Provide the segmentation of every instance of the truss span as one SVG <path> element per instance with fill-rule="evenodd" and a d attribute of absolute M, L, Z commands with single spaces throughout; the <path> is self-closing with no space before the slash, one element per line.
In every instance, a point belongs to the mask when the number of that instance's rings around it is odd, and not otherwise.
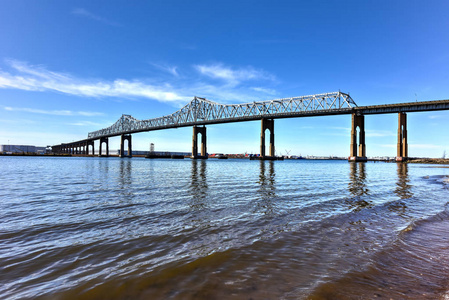
<path fill-rule="evenodd" d="M 217 103 L 204 98 L 196 97 L 188 104 L 173 114 L 148 120 L 139 120 L 129 115 L 122 115 L 120 119 L 111 126 L 88 134 L 88 139 L 94 139 L 131 133 L 181 127 L 199 125 L 247 121 L 265 118 L 281 118 L 296 117 L 312 115 L 335 114 L 351 111 L 357 105 L 349 95 L 341 92 L 328 93 L 264 101 L 229 105 Z"/>

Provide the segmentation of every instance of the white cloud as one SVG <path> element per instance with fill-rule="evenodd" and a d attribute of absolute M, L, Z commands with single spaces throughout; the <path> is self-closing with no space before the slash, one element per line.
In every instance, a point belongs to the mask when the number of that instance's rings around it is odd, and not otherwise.
<path fill-rule="evenodd" d="M 409 142 L 408 144 L 409 148 L 418 149 L 442 149 L 443 147 L 442 145 L 426 144 L 412 144 Z"/>
<path fill-rule="evenodd" d="M 173 76 L 160 82 L 162 76 L 158 76 L 159 83 L 154 83 L 157 79 L 119 79 L 111 80 L 79 78 L 67 73 L 52 71 L 41 65 L 31 65 L 25 62 L 14 60 L 6 60 L 8 69 L 0 69 L 0 89 L 16 89 L 40 92 L 56 92 L 75 96 L 100 98 L 109 97 L 129 99 L 142 98 L 156 100 L 162 102 L 168 102 L 178 107 L 183 106 L 195 96 L 205 97 L 211 100 L 222 103 L 240 103 L 264 100 L 278 93 L 272 88 L 257 84 L 262 81 L 271 85 L 275 80 L 273 76 L 264 71 L 257 70 L 251 67 L 245 69 L 239 68 L 233 69 L 226 67 L 222 64 L 197 66 L 195 70 L 206 76 L 199 79 L 191 74 L 184 76 L 183 81 L 179 80 L 179 74 L 178 67 L 161 64 L 153 64 L 153 66 Z M 251 85 L 244 85 L 246 81 L 251 81 Z M 219 78 L 220 82 L 215 81 Z"/>
<path fill-rule="evenodd" d="M 408 145 L 409 149 L 443 149 L 444 147 L 440 145 L 428 144 L 415 144 L 408 142 Z M 397 144 L 383 144 L 378 146 L 388 148 L 396 148 L 397 146 Z"/>
<path fill-rule="evenodd" d="M 114 26 L 118 27 L 121 26 L 120 24 L 109 20 L 96 14 L 90 12 L 85 9 L 81 8 L 76 8 L 72 10 L 72 14 L 88 18 L 102 23 L 107 25 Z"/>
<path fill-rule="evenodd" d="M 351 131 L 351 128 L 349 127 L 333 126 L 329 127 L 329 129 L 338 130 Z"/>
<path fill-rule="evenodd" d="M 83 121 L 79 122 L 73 123 L 68 123 L 68 125 L 77 126 L 94 126 L 99 127 L 104 126 L 105 128 L 105 124 L 98 123 L 89 121 Z M 106 126 L 108 126 L 107 124 Z"/>
<path fill-rule="evenodd" d="M 139 97 L 148 98 L 164 102 L 188 101 L 192 96 L 183 96 L 174 91 L 174 88 L 167 84 L 160 86 L 155 86 L 147 84 L 139 80 L 133 80 L 117 79 L 113 81 L 95 80 L 84 80 L 73 77 L 67 74 L 50 71 L 41 66 L 31 66 L 23 62 L 11 60 L 6 61 L 17 74 L 13 74 L 0 70 L 0 88 L 11 88 L 32 91 L 54 91 L 72 95 L 90 97 L 122 97 L 126 98 L 133 97 Z"/>
<path fill-rule="evenodd" d="M 266 94 L 270 95 L 274 95 L 276 94 L 276 90 L 267 88 L 257 87 L 252 87 L 251 89 L 257 92 L 265 93 Z"/>
<path fill-rule="evenodd" d="M 153 66 L 158 69 L 168 73 L 176 77 L 180 76 L 177 70 L 179 68 L 175 66 L 171 66 L 164 64 L 149 63 Z"/>
<path fill-rule="evenodd" d="M 377 146 L 380 146 L 378 147 L 389 148 L 396 148 L 397 146 L 397 144 L 382 144 Z M 372 145 L 375 146 L 377 145 Z"/>
<path fill-rule="evenodd" d="M 366 130 L 365 133 L 366 137 L 381 137 L 396 136 L 396 134 L 395 132 L 380 130 Z"/>
<path fill-rule="evenodd" d="M 40 146 L 53 145 L 60 144 L 63 140 L 63 142 L 76 141 L 84 139 L 86 137 L 84 133 L 82 134 L 77 134 L 66 132 L 54 132 L 32 131 L 28 130 L 24 131 L 9 130 L 0 132 L 0 141 L 4 141 L 3 144 L 8 140 L 10 144 L 27 145 L 33 145 Z"/>
<path fill-rule="evenodd" d="M 445 115 L 432 115 L 428 116 L 430 119 L 445 119 L 448 117 Z"/>
<path fill-rule="evenodd" d="M 101 116 L 105 113 L 97 112 L 75 111 L 65 110 L 46 110 L 30 108 L 5 107 L 4 108 L 5 110 L 10 111 L 18 111 L 31 113 L 42 114 L 50 115 L 67 116 L 84 116 L 88 117 L 97 116 Z"/>
<path fill-rule="evenodd" d="M 232 69 L 221 64 L 214 64 L 212 65 L 198 65 L 194 66 L 197 71 L 206 76 L 211 78 L 223 80 L 232 86 L 236 86 L 245 81 L 256 80 L 267 80 L 274 81 L 276 77 L 262 70 L 257 70 L 252 67 L 243 68 L 237 69 Z"/>
<path fill-rule="evenodd" d="M 81 116 L 85 116 L 89 117 L 94 116 L 101 116 L 105 114 L 101 112 L 90 112 L 82 111 L 78 111 L 77 114 L 79 114 Z"/>

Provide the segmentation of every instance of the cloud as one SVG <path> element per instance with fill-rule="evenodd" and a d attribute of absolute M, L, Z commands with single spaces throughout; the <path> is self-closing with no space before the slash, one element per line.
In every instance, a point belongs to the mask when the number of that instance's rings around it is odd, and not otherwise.
<path fill-rule="evenodd" d="M 444 119 L 448 117 L 445 115 L 431 115 L 429 116 L 428 117 L 428 118 L 433 119 Z"/>
<path fill-rule="evenodd" d="M 351 128 L 349 127 L 333 126 L 330 126 L 329 129 L 337 130 L 350 131 L 351 131 Z"/>
<path fill-rule="evenodd" d="M 414 144 L 408 143 L 409 148 L 418 149 L 442 149 L 443 147 L 442 145 L 426 144 Z"/>
<path fill-rule="evenodd" d="M 6 60 L 7 63 L 17 74 L 6 72 L 0 70 L 0 88 L 10 88 L 31 91 L 51 91 L 78 96 L 93 97 L 122 97 L 126 98 L 133 97 L 139 97 L 148 98 L 164 102 L 170 102 L 185 101 L 191 98 L 190 96 L 183 96 L 175 92 L 173 88 L 167 84 L 160 86 L 155 86 L 147 84 L 140 80 L 133 80 L 117 79 L 113 81 L 79 79 L 67 74 L 50 71 L 41 66 L 31 66 L 26 63 L 14 60 Z"/>
<path fill-rule="evenodd" d="M 428 144 L 414 144 L 409 142 L 408 145 L 409 149 L 441 149 L 444 147 L 440 145 Z M 397 146 L 397 144 L 383 144 L 378 146 L 388 148 L 396 148 Z"/>
<path fill-rule="evenodd" d="M 257 92 L 265 93 L 266 94 L 270 95 L 274 95 L 276 94 L 276 90 L 267 88 L 257 87 L 252 87 L 251 89 Z"/>
<path fill-rule="evenodd" d="M 60 144 L 62 140 L 63 141 L 77 141 L 85 138 L 84 132 L 83 134 L 76 134 L 68 132 L 51 132 L 51 133 L 44 131 L 32 131 L 28 130 L 24 131 L 11 129 L 13 130 L 5 130 L 0 132 L 0 140 L 9 140 L 10 144 L 29 145 L 43 146 Z"/>
<path fill-rule="evenodd" d="M 8 107 L 4 107 L 5 110 L 10 111 L 18 111 L 31 113 L 40 114 L 52 115 L 63 116 L 87 116 L 85 117 L 101 116 L 105 113 L 97 112 L 75 111 L 65 110 L 46 110 L 30 108 L 24 108 Z"/>
<path fill-rule="evenodd" d="M 179 68 L 175 66 L 170 66 L 163 64 L 150 63 L 150 64 L 158 69 L 168 73 L 176 77 L 180 76 L 179 75 L 177 70 Z"/>
<path fill-rule="evenodd" d="M 85 9 L 81 8 L 76 8 L 72 10 L 72 14 L 88 18 L 102 23 L 108 25 L 118 27 L 122 26 L 120 24 L 109 20 L 105 18 L 90 12 Z"/>
<path fill-rule="evenodd" d="M 394 136 L 398 135 L 394 132 L 382 130 L 367 130 L 365 131 L 366 137 L 382 137 Z"/>
<path fill-rule="evenodd" d="M 82 121 L 80 122 L 72 123 L 68 123 L 68 125 L 77 126 L 94 126 L 98 127 L 105 126 L 109 126 L 104 124 L 88 121 Z"/>
<path fill-rule="evenodd" d="M 0 89 L 15 89 L 38 92 L 53 92 L 82 97 L 104 98 L 109 97 L 129 99 L 144 98 L 172 104 L 178 107 L 183 106 L 195 96 L 205 97 L 211 100 L 222 103 L 240 103 L 264 100 L 277 93 L 270 85 L 275 81 L 274 77 L 266 72 L 252 68 L 233 68 L 226 67 L 222 64 L 197 66 L 194 75 L 187 70 L 183 71 L 186 75 L 180 81 L 178 67 L 161 64 L 152 64 L 161 71 L 174 75 L 167 78 L 159 75 L 155 78 L 139 79 L 119 79 L 112 80 L 79 78 L 68 73 L 52 71 L 41 65 L 32 65 L 21 61 L 9 59 L 5 61 L 8 69 L 0 69 Z M 197 71 L 206 76 L 198 79 Z M 251 85 L 244 85 L 250 80 Z"/>
<path fill-rule="evenodd" d="M 257 70 L 252 67 L 242 68 L 238 69 L 234 69 L 227 67 L 222 64 L 215 64 L 211 65 L 194 65 L 195 69 L 201 74 L 211 78 L 218 79 L 222 80 L 235 87 L 245 81 L 258 80 L 265 80 L 274 81 L 276 77 L 262 70 Z"/>
<path fill-rule="evenodd" d="M 379 144 L 381 145 L 377 145 L 377 146 L 381 147 L 386 148 L 396 148 L 397 146 L 397 144 Z M 376 145 L 375 145 L 372 146 L 376 146 Z"/>

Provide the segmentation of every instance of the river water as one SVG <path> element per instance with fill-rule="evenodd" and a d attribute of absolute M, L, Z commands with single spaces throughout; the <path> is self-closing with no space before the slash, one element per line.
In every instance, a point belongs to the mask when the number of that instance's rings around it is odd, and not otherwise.
<path fill-rule="evenodd" d="M 426 165 L 383 163 L 350 163 L 343 161 L 288 160 L 284 161 L 214 160 L 163 160 L 104 158 L 47 157 L 0 157 L 0 299 L 343 299 L 449 299 L 449 192 L 446 180 L 449 169 Z"/>

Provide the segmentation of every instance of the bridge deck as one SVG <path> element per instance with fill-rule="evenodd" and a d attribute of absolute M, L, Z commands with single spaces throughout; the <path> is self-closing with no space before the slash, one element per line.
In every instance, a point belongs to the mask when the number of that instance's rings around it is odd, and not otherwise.
<path fill-rule="evenodd" d="M 433 101 L 409 102 L 405 103 L 389 104 L 380 105 L 366 106 L 354 108 L 354 110 L 363 114 L 385 114 L 390 113 L 409 112 L 430 111 L 445 110 L 449 110 L 449 100 L 437 100 Z"/>

